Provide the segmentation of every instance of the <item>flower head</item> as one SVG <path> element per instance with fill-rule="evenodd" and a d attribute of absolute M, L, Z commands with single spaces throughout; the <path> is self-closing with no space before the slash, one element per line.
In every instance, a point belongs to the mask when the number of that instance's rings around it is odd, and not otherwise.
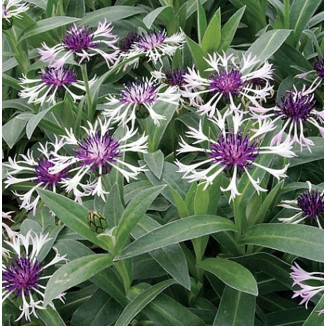
<path fill-rule="evenodd" d="M 140 37 L 141 36 L 137 33 L 133 31 L 132 31 L 128 33 L 125 38 L 122 39 L 119 44 L 119 48 L 121 52 L 127 52 L 132 49 L 132 47 L 135 43 L 139 41 Z"/>
<path fill-rule="evenodd" d="M 143 54 L 147 57 L 149 61 L 156 63 L 158 61 L 162 64 L 162 57 L 166 55 L 171 57 L 175 52 L 178 49 L 183 47 L 185 40 L 185 36 L 182 32 L 171 35 L 173 36 L 168 36 L 165 31 L 162 32 L 155 32 L 138 36 L 136 40 L 131 43 L 130 49 L 126 52 L 126 51 L 121 53 L 121 59 L 128 59 L 138 55 Z M 136 62 L 132 61 L 133 65 Z"/>
<path fill-rule="evenodd" d="M 116 62 L 118 56 L 119 50 L 116 44 L 118 40 L 117 36 L 111 33 L 113 28 L 112 25 L 105 20 L 103 23 L 99 22 L 96 30 L 91 32 L 87 26 L 78 26 L 75 24 L 66 31 L 65 38 L 63 42 L 51 48 L 44 43 L 39 51 L 41 55 L 41 60 L 45 62 L 49 62 L 53 67 L 58 68 L 63 66 L 69 58 L 75 55 L 79 60 L 79 65 L 85 60 L 89 61 L 91 57 L 98 54 L 102 56 L 109 67 Z M 111 49 L 111 53 L 107 52 Z"/>
<path fill-rule="evenodd" d="M 50 173 L 50 169 L 55 165 L 51 161 L 52 155 L 57 149 L 55 144 L 47 142 L 45 145 L 39 144 L 38 150 L 42 156 L 38 158 L 34 158 L 32 151 L 28 150 L 26 155 L 22 154 L 20 155 L 23 160 L 17 161 L 15 156 L 12 160 L 9 156 L 8 163 L 4 164 L 6 166 L 10 169 L 7 175 L 7 180 L 4 182 L 6 187 L 28 181 L 32 182 L 31 189 L 24 193 L 20 194 L 15 191 L 13 192 L 21 201 L 20 209 L 21 208 L 28 210 L 33 210 L 35 212 L 38 202 L 40 198 L 36 191 L 38 188 L 46 189 L 50 189 L 55 192 L 62 180 L 68 176 L 69 169 L 64 169 L 54 174 Z M 24 174 L 24 177 L 20 178 L 15 175 Z M 50 152 L 53 147 L 54 151 Z"/>
<path fill-rule="evenodd" d="M 309 190 L 304 192 L 298 196 L 296 200 L 285 200 L 281 202 L 280 206 L 286 208 L 295 210 L 298 213 L 288 218 L 279 218 L 280 221 L 287 223 L 297 224 L 303 221 L 307 221 L 311 224 L 316 221 L 320 229 L 322 227 L 320 220 L 324 215 L 324 194 L 316 190 L 312 190 L 312 186 L 310 182 L 307 182 Z"/>
<path fill-rule="evenodd" d="M 275 124 L 279 120 L 283 122 L 281 130 L 272 140 L 272 144 L 276 143 L 279 144 L 283 141 L 284 137 L 286 142 L 297 143 L 302 147 L 300 148 L 307 147 L 310 151 L 310 146 L 314 145 L 312 141 L 304 135 L 306 126 L 311 125 L 319 129 L 320 132 L 323 136 L 324 130 L 323 123 L 324 119 L 324 115 L 323 111 L 318 111 L 314 108 L 316 103 L 311 87 L 306 90 L 305 85 L 301 90 L 297 90 L 294 85 L 294 91 L 289 91 L 281 96 L 281 100 L 277 102 L 276 107 L 268 109 L 264 108 L 256 108 L 252 107 L 250 108 L 253 115 L 259 118 L 271 118 Z"/>
<path fill-rule="evenodd" d="M 323 80 L 324 78 L 324 58 L 322 55 L 321 57 L 316 59 L 313 64 L 314 69 L 319 77 Z"/>
<path fill-rule="evenodd" d="M 153 119 L 155 124 L 159 124 L 159 120 L 165 119 L 165 117 L 155 112 L 153 108 L 154 104 L 160 101 L 177 105 L 179 100 L 179 95 L 176 87 L 171 87 L 162 92 L 159 92 L 164 85 L 157 85 L 157 83 L 152 80 L 144 79 L 142 82 L 138 81 L 125 85 L 124 89 L 120 93 L 120 97 L 118 98 L 111 96 L 106 98 L 109 102 L 106 105 L 113 107 L 103 111 L 103 115 L 108 116 L 114 123 L 118 122 L 124 125 L 131 121 L 133 129 L 135 123 L 136 117 L 146 117 L 149 115 Z M 145 115 L 143 115 L 143 111 L 145 111 Z"/>
<path fill-rule="evenodd" d="M 143 135 L 137 140 L 127 143 L 132 138 L 136 136 L 137 130 L 132 130 L 126 129 L 124 136 L 120 138 L 114 136 L 111 132 L 110 121 L 105 121 L 97 120 L 93 126 L 89 121 L 89 128 L 83 128 L 87 136 L 77 139 L 71 130 L 66 130 L 67 135 L 63 136 L 59 147 L 66 145 L 76 154 L 72 155 L 54 153 L 54 157 L 52 161 L 55 167 L 50 168 L 50 173 L 55 174 L 65 170 L 68 166 L 74 173 L 74 177 L 62 179 L 61 183 L 67 192 L 73 191 L 76 199 L 85 196 L 94 195 L 101 196 L 104 200 L 104 196 L 107 192 L 102 188 L 102 176 L 110 172 L 112 168 L 117 170 L 129 181 L 130 178 L 135 179 L 140 172 L 144 171 L 144 167 L 140 167 L 134 166 L 124 161 L 122 157 L 128 152 L 139 152 L 143 153 L 147 152 L 147 136 Z"/>
<path fill-rule="evenodd" d="M 188 73 L 184 75 L 185 85 L 185 90 L 182 92 L 184 97 L 189 98 L 190 104 L 197 106 L 200 113 L 209 115 L 209 117 L 213 117 L 216 111 L 218 110 L 217 105 L 222 98 L 234 105 L 234 99 L 239 97 L 244 98 L 256 106 L 260 107 L 259 101 L 264 100 L 270 95 L 273 87 L 269 83 L 272 78 L 272 66 L 266 61 L 260 69 L 252 70 L 259 62 L 255 57 L 247 56 L 243 56 L 241 65 L 236 63 L 237 59 L 232 54 L 228 56 L 224 55 L 222 56 L 215 52 L 213 55 L 209 55 L 207 61 L 209 68 L 205 70 L 212 73 L 206 78 L 201 77 L 199 73 L 193 68 L 188 68 Z M 203 105 L 202 95 L 208 94 L 211 98 Z"/>
<path fill-rule="evenodd" d="M 8 21 L 12 17 L 21 18 L 21 13 L 22 13 L 28 10 L 29 8 L 28 4 L 20 0 L 2 0 L 2 19 L 4 19 Z"/>
<path fill-rule="evenodd" d="M 300 296 L 302 299 L 300 305 L 305 303 L 305 308 L 308 309 L 308 303 L 311 299 L 314 296 L 320 292 L 324 291 L 324 285 L 323 287 L 324 279 L 324 273 L 316 272 L 308 272 L 304 270 L 295 262 L 291 267 L 292 271 L 289 276 L 293 279 L 292 287 L 297 285 L 302 289 L 298 290 L 294 290 L 294 295 L 291 297 L 294 298 Z M 323 285 L 315 285 L 307 284 L 307 280 L 309 284 L 312 281 Z"/>
<path fill-rule="evenodd" d="M 205 189 L 220 173 L 229 171 L 231 174 L 231 181 L 227 188 L 221 188 L 222 191 L 231 191 L 230 201 L 240 194 L 237 187 L 237 177 L 239 173 L 243 172 L 248 176 L 249 180 L 257 192 L 268 190 L 259 186 L 260 180 L 255 180 L 248 171 L 255 167 L 264 170 L 277 178 L 284 177 L 287 169 L 288 165 L 280 170 L 273 169 L 263 166 L 256 162 L 261 155 L 270 154 L 277 154 L 284 157 L 293 157 L 294 153 L 291 150 L 291 146 L 262 146 L 260 137 L 275 128 L 273 125 L 267 122 L 260 124 L 259 128 L 250 132 L 244 132 L 239 128 L 246 120 L 238 109 L 234 111 L 232 109 L 226 112 L 223 116 L 219 113 L 217 117 L 210 120 L 220 131 L 215 138 L 207 137 L 203 131 L 201 121 L 198 129 L 192 128 L 186 133 L 187 137 L 195 139 L 194 144 L 208 142 L 209 148 L 191 146 L 181 139 L 179 153 L 198 152 L 204 155 L 197 163 L 186 165 L 176 160 L 180 172 L 184 173 L 183 178 L 189 179 L 189 182 L 200 181 L 205 184 Z M 232 113 L 233 128 L 229 128 L 226 118 Z"/>
<path fill-rule="evenodd" d="M 84 95 L 78 95 L 73 92 L 70 88 L 80 89 L 85 92 L 85 87 L 83 81 L 78 81 L 75 73 L 69 69 L 62 67 L 58 68 L 48 67 L 40 73 L 40 77 L 35 79 L 30 79 L 25 76 L 20 79 L 22 88 L 21 92 L 19 94 L 20 97 L 28 99 L 28 103 L 34 103 L 43 105 L 44 102 L 48 102 L 52 104 L 56 104 L 56 94 L 61 93 L 68 92 L 71 96 L 74 101 L 80 100 Z M 90 85 L 94 83 L 96 79 L 94 78 L 89 81 Z"/>
<path fill-rule="evenodd" d="M 55 248 L 56 255 L 48 264 L 44 264 L 40 261 L 38 256 L 44 245 L 51 239 L 46 235 L 37 235 L 30 230 L 25 236 L 21 234 L 16 234 L 12 242 L 4 241 L 8 245 L 13 256 L 8 262 L 3 265 L 3 301 L 12 295 L 15 300 L 19 298 L 22 300 L 22 304 L 19 308 L 22 312 L 17 321 L 24 317 L 30 321 L 30 315 L 32 314 L 37 317 L 36 309 L 45 309 L 44 302 L 44 293 L 45 287 L 42 283 L 42 281 L 51 277 L 45 275 L 47 268 L 61 261 L 66 261 L 66 258 L 60 256 Z M 63 293 L 56 298 L 62 300 Z M 54 305 L 51 302 L 50 306 L 54 309 Z"/>

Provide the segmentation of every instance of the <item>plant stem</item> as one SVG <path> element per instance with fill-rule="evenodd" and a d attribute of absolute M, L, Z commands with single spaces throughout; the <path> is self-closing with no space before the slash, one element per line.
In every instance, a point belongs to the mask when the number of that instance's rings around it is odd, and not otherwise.
<path fill-rule="evenodd" d="M 86 93 L 88 105 L 87 108 L 87 119 L 90 121 L 92 121 L 94 116 L 92 99 L 89 86 L 87 70 L 87 66 L 86 64 L 82 64 L 81 67 L 82 76 L 85 86 Z"/>

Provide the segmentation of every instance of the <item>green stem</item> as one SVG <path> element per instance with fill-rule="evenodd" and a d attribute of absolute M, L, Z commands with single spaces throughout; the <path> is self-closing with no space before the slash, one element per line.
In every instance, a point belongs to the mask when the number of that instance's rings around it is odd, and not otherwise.
<path fill-rule="evenodd" d="M 88 79 L 87 66 L 86 64 L 82 64 L 81 67 L 82 76 L 85 86 L 86 94 L 88 103 L 87 114 L 87 118 L 89 121 L 93 121 L 94 114 L 93 110 L 93 106 L 92 99 L 90 91 Z"/>

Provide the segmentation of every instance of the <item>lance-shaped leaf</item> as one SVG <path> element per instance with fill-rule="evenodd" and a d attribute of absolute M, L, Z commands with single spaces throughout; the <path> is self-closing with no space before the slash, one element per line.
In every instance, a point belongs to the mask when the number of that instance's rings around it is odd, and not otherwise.
<path fill-rule="evenodd" d="M 150 232 L 127 246 L 119 255 L 115 257 L 115 260 L 119 260 L 128 258 L 173 244 L 177 243 L 222 231 L 235 231 L 236 229 L 233 223 L 229 219 L 211 215 L 199 215 L 188 217 L 164 225 Z"/>
<path fill-rule="evenodd" d="M 96 274 L 104 269 L 108 267 L 112 264 L 112 256 L 105 254 L 96 254 L 79 258 L 78 258 L 64 265 L 57 270 L 52 276 L 47 284 L 45 292 L 45 296 L 44 305 L 48 304 L 55 298 L 59 295 L 64 292 L 68 289 L 76 285 L 89 279 Z"/>
<path fill-rule="evenodd" d="M 70 228 L 87 239 L 105 249 L 109 249 L 106 243 L 102 241 L 97 238 L 97 234 L 90 230 L 87 219 L 89 211 L 84 207 L 69 199 L 61 195 L 45 190 L 38 190 L 39 193 L 42 199 L 49 208 L 55 213 L 58 218 Z"/>
<path fill-rule="evenodd" d="M 213 274 L 218 278 L 224 283 L 236 290 L 257 296 L 258 292 L 257 283 L 254 277 L 249 270 L 240 264 L 234 262 L 226 259 L 220 258 L 208 258 L 199 263 L 197 266 Z"/>
<path fill-rule="evenodd" d="M 324 260 L 323 250 L 324 236 L 323 230 L 311 226 L 292 224 L 262 224 L 256 225 L 248 229 L 246 233 L 242 236 L 241 243 L 244 244 L 251 244 L 275 249 L 301 257 L 316 261 L 323 262 Z"/>
<path fill-rule="evenodd" d="M 129 325 L 129 322 L 147 305 L 158 295 L 163 291 L 169 286 L 176 282 L 173 280 L 169 279 L 156 284 L 148 289 L 147 289 L 141 293 L 130 302 L 123 311 L 116 323 L 115 326 L 122 326 Z"/>
<path fill-rule="evenodd" d="M 128 238 L 131 231 L 137 223 L 143 216 L 153 201 L 161 192 L 166 186 L 158 186 L 145 189 L 138 193 L 131 201 L 126 208 L 119 222 L 116 232 L 116 242 L 115 249 L 117 253 L 122 249 L 126 242 Z"/>

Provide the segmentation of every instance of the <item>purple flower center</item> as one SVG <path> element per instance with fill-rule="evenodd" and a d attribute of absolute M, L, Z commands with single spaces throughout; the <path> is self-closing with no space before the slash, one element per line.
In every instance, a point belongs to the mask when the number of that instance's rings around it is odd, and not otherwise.
<path fill-rule="evenodd" d="M 302 95 L 302 92 L 296 92 L 290 91 L 281 96 L 281 101 L 279 104 L 276 100 L 277 107 L 282 111 L 275 114 L 279 115 L 283 115 L 283 120 L 288 119 L 297 124 L 301 123 L 299 121 L 305 122 L 308 118 L 312 116 L 311 112 L 314 108 L 316 102 L 313 98 L 313 94 Z"/>
<path fill-rule="evenodd" d="M 18 296 L 22 296 L 23 291 L 24 295 L 28 295 L 31 291 L 39 286 L 38 282 L 39 282 L 41 275 L 42 277 L 43 270 L 40 266 L 40 263 L 36 260 L 32 263 L 28 257 L 23 257 L 19 258 L 15 258 L 11 265 L 6 265 L 2 275 L 3 279 L 3 284 L 4 288 L 8 291 L 13 291 L 15 294 L 15 300 Z"/>
<path fill-rule="evenodd" d="M 323 199 L 324 195 L 321 193 L 317 191 L 312 191 L 310 192 L 306 191 L 297 198 L 297 203 L 300 208 L 301 208 L 303 216 L 311 219 L 315 219 L 318 217 L 322 217 L 324 214 L 324 203 Z"/>
<path fill-rule="evenodd" d="M 184 83 L 184 76 L 186 73 L 186 69 L 175 69 L 173 70 L 170 68 L 166 70 L 165 74 L 165 78 L 164 82 L 172 86 L 182 86 Z"/>
<path fill-rule="evenodd" d="M 123 52 L 128 52 L 132 47 L 132 45 L 138 42 L 140 38 L 139 34 L 133 31 L 132 31 L 128 33 L 124 39 L 122 39 L 119 45 L 120 50 Z"/>
<path fill-rule="evenodd" d="M 47 85 L 53 87 L 51 88 L 55 88 L 62 89 L 64 85 L 69 85 L 77 81 L 76 76 L 76 74 L 71 71 L 71 70 L 67 68 L 63 68 L 63 67 L 58 69 L 51 67 L 50 69 L 49 66 L 41 76 L 42 81 Z"/>
<path fill-rule="evenodd" d="M 248 133 L 244 138 L 241 131 L 236 134 L 227 132 L 225 136 L 221 136 L 217 138 L 217 143 L 211 144 L 210 158 L 214 159 L 214 162 L 225 166 L 227 171 L 231 169 L 232 167 L 237 166 L 238 172 L 246 168 L 251 168 L 252 162 L 256 159 L 258 155 L 259 149 L 258 145 L 254 142 L 250 142 Z"/>
<path fill-rule="evenodd" d="M 137 46 L 145 51 L 150 50 L 162 44 L 167 37 L 165 34 L 159 32 L 155 32 L 145 35 L 141 36 L 138 42 L 137 41 Z"/>
<path fill-rule="evenodd" d="M 324 79 L 324 58 L 322 55 L 320 58 L 315 60 L 313 66 L 315 70 L 320 78 Z"/>
<path fill-rule="evenodd" d="M 227 72 L 228 71 L 223 71 L 216 74 L 212 75 L 208 78 L 210 82 L 209 88 L 214 94 L 217 93 L 222 93 L 228 101 L 230 94 L 235 95 L 239 95 L 241 91 L 245 84 L 241 79 L 242 76 L 240 71 L 236 69 L 232 69 L 231 71 Z"/>
<path fill-rule="evenodd" d="M 2 5 L 2 17 L 5 18 L 8 16 L 8 11 L 6 6 L 4 5 Z"/>
<path fill-rule="evenodd" d="M 53 167 L 55 165 L 54 164 L 50 162 L 43 157 L 36 168 L 35 169 L 35 173 L 37 177 L 35 181 L 36 184 L 40 184 L 45 186 L 50 189 L 53 185 L 57 186 L 59 182 L 60 181 L 67 176 L 69 170 L 68 168 L 54 174 L 49 172 L 49 169 Z"/>
<path fill-rule="evenodd" d="M 157 92 L 156 87 L 152 84 L 147 82 L 143 83 L 141 83 L 137 81 L 126 86 L 124 90 L 121 93 L 120 103 L 133 103 L 137 104 L 152 103 L 156 102 L 157 98 Z"/>
<path fill-rule="evenodd" d="M 94 44 L 93 39 L 94 35 L 89 31 L 88 27 L 84 26 L 79 26 L 74 25 L 70 29 L 66 31 L 65 35 L 65 39 L 63 43 L 65 48 L 65 49 L 75 52 L 73 53 L 81 52 L 90 48 L 97 48 L 97 44 Z"/>
<path fill-rule="evenodd" d="M 89 135 L 83 142 L 79 142 L 77 147 L 73 149 L 77 154 L 76 157 L 82 160 L 80 163 L 83 166 L 91 166 L 91 171 L 99 168 L 103 169 L 102 173 L 106 174 L 110 171 L 111 167 L 109 163 L 115 162 L 117 158 L 121 156 L 119 149 L 120 142 L 115 140 L 107 133 L 103 136 L 98 132 L 93 135 Z"/>

